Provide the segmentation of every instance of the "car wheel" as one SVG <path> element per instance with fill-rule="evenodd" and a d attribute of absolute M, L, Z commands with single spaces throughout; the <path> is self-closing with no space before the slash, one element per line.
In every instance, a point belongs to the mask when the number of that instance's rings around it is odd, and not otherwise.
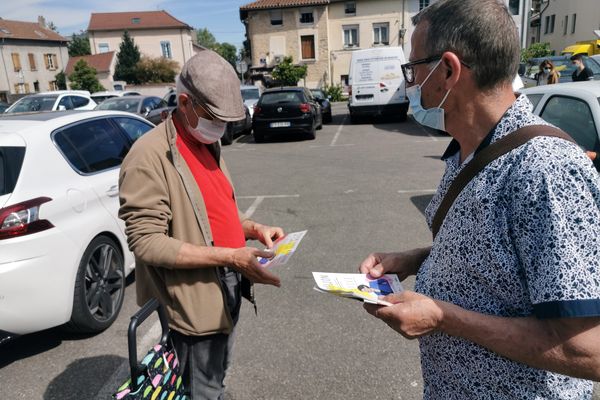
<path fill-rule="evenodd" d="M 310 140 L 314 140 L 316 137 L 316 121 L 313 121 L 312 129 L 308 132 L 306 134 L 306 138 Z"/>
<path fill-rule="evenodd" d="M 80 262 L 76 278 L 72 315 L 70 322 L 65 326 L 68 330 L 80 332 L 96 333 L 107 329 L 116 319 L 123 304 L 125 285 L 124 260 L 120 250 L 112 240 L 104 236 L 98 236 L 87 247 Z"/>
<path fill-rule="evenodd" d="M 264 134 L 262 132 L 258 131 L 255 129 L 253 129 L 253 136 L 256 143 L 263 143 L 265 140 Z"/>
<path fill-rule="evenodd" d="M 316 128 L 318 130 L 322 129 L 323 125 L 323 116 L 321 115 L 320 123 L 319 124 Z"/>
<path fill-rule="evenodd" d="M 231 123 L 226 124 L 226 129 L 224 134 L 222 138 L 221 139 L 221 144 L 224 145 L 230 145 L 233 141 L 233 127 Z"/>

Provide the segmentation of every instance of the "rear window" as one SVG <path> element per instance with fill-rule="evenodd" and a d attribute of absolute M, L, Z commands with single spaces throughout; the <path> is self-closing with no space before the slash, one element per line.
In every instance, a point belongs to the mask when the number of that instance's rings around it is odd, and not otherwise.
<path fill-rule="evenodd" d="M 102 96 L 92 96 L 92 98 L 95 102 L 99 104 L 100 103 L 107 99 L 115 97 L 117 97 L 118 96 L 108 95 Z"/>
<path fill-rule="evenodd" d="M 298 91 L 290 91 L 288 92 L 280 92 L 264 93 L 261 101 L 262 105 L 278 104 L 285 103 L 304 103 L 304 98 L 302 93 Z"/>
<path fill-rule="evenodd" d="M 32 96 L 23 98 L 18 101 L 10 111 L 15 113 L 20 112 L 45 111 L 50 111 L 52 110 L 58 96 L 54 95 L 52 96 Z"/>
<path fill-rule="evenodd" d="M 104 102 L 97 107 L 97 109 L 102 110 L 112 110 L 132 112 L 137 112 L 138 106 L 140 99 L 132 99 L 124 97 L 120 97 L 113 100 L 111 99 Z"/>
<path fill-rule="evenodd" d="M 241 89 L 241 91 L 242 97 L 244 101 L 249 100 L 258 100 L 260 96 L 260 94 L 258 88 L 254 89 Z"/>
<path fill-rule="evenodd" d="M 15 147 L 8 146 L 4 147 L 0 147 L 0 196 L 12 193 L 16 184 L 19 175 L 21 170 L 25 153 L 25 147 Z"/>

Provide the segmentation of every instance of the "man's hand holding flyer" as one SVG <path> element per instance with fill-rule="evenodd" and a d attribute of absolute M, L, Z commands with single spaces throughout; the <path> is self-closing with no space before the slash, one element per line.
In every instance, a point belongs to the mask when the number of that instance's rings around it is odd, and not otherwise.
<path fill-rule="evenodd" d="M 307 230 L 291 233 L 290 233 L 279 239 L 275 242 L 273 247 L 271 250 L 275 253 L 274 257 L 270 259 L 261 257 L 258 260 L 260 264 L 266 267 L 276 267 L 285 264 L 296 250 L 300 242 L 306 233 Z"/>

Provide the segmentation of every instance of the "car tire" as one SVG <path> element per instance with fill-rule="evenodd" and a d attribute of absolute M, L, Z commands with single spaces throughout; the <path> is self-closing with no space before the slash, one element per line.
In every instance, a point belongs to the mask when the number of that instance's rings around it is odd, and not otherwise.
<path fill-rule="evenodd" d="M 265 141 L 265 137 L 263 133 L 254 129 L 253 130 L 253 136 L 256 143 L 262 143 Z"/>
<path fill-rule="evenodd" d="M 316 121 L 313 121 L 312 129 L 308 132 L 305 134 L 306 139 L 310 140 L 314 140 L 316 137 Z"/>
<path fill-rule="evenodd" d="M 84 252 L 78 268 L 75 285 L 72 314 L 71 319 L 65 326 L 67 330 L 76 332 L 95 333 L 101 332 L 111 326 L 118 316 L 124 300 L 125 286 L 124 259 L 121 251 L 113 240 L 105 236 L 98 236 L 92 240 Z"/>
<path fill-rule="evenodd" d="M 320 123 L 316 128 L 317 130 L 321 130 L 323 126 L 323 117 L 321 114 L 321 118 Z"/>
<path fill-rule="evenodd" d="M 228 145 L 232 144 L 233 140 L 233 126 L 231 123 L 227 123 L 224 135 L 221 139 L 221 144 L 224 145 Z"/>

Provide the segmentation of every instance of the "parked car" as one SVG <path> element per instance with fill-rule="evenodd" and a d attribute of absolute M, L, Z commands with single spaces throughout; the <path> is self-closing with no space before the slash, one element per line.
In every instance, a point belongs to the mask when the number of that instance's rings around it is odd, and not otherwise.
<path fill-rule="evenodd" d="M 94 100 L 92 100 L 88 91 L 53 91 L 51 92 L 44 92 L 25 96 L 18 100 L 5 111 L 5 113 L 34 112 L 65 110 L 93 110 L 97 104 Z"/>
<path fill-rule="evenodd" d="M 254 111 L 252 128 L 255 141 L 260 143 L 264 141 L 266 136 L 276 135 L 285 132 L 298 132 L 304 134 L 307 139 L 315 139 L 316 130 L 322 128 L 322 117 L 321 106 L 308 89 L 303 87 L 281 87 L 264 91 L 256 105 Z"/>
<path fill-rule="evenodd" d="M 252 117 L 254 108 L 260 97 L 260 90 L 257 86 L 247 85 L 241 85 L 241 93 L 244 104 L 248 107 L 250 113 L 250 117 Z"/>
<path fill-rule="evenodd" d="M 252 119 L 250 110 L 244 103 L 245 111 L 245 118 L 241 120 L 227 123 L 226 129 L 221 141 L 221 145 L 230 145 L 236 137 L 242 134 L 249 134 L 252 129 Z M 167 104 L 168 108 L 168 112 L 177 107 L 177 96 L 175 91 L 171 91 L 162 98 Z M 167 114 L 163 113 L 163 120 Z"/>
<path fill-rule="evenodd" d="M 539 71 L 539 66 L 544 60 L 548 59 L 553 63 L 555 68 L 560 74 L 559 83 L 572 82 L 572 75 L 575 69 L 571 61 L 569 56 L 550 56 L 548 57 L 533 58 L 527 61 L 525 69 L 525 73 L 522 77 L 525 87 L 530 87 L 538 85 L 536 78 Z M 592 57 L 583 56 L 583 62 L 585 66 L 590 68 L 594 74 L 594 80 L 600 80 L 600 61 Z"/>
<path fill-rule="evenodd" d="M 13 115 L 0 117 L 0 274 L 0 343 L 3 336 L 25 334 L 65 324 L 73 330 L 83 332 L 99 332 L 110 326 L 118 316 L 125 291 L 125 278 L 134 268 L 134 258 L 128 249 L 122 221 L 118 219 L 118 176 L 121 163 L 134 141 L 154 126 L 147 121 L 131 113 L 98 111 L 88 112 L 67 111 Z"/>
<path fill-rule="evenodd" d="M 96 92 L 91 94 L 91 98 L 98 104 L 107 99 L 116 97 L 129 96 L 141 95 L 142 94 L 136 91 L 120 90 L 115 90 L 113 91 L 104 91 Z"/>
<path fill-rule="evenodd" d="M 527 96 L 534 106 L 533 112 L 548 122 L 564 130 L 591 156 L 597 169 L 600 171 L 600 81 L 588 81 L 586 82 L 574 82 L 551 85 L 546 85 L 528 88 L 519 91 Z M 599 156 L 593 157 L 595 152 Z"/>
<path fill-rule="evenodd" d="M 10 105 L 6 103 L 2 102 L 0 102 L 0 113 L 4 113 L 7 108 L 8 110 L 8 108 Z"/>
<path fill-rule="evenodd" d="M 318 101 L 321 106 L 322 110 L 323 120 L 324 123 L 330 123 L 332 120 L 332 113 L 330 100 L 331 96 L 326 96 L 322 89 L 310 89 L 311 92 L 314 98 Z"/>
<path fill-rule="evenodd" d="M 148 96 L 130 95 L 132 96 L 113 97 L 104 101 L 96 107 L 96 110 L 111 110 L 124 111 L 134 113 L 143 117 L 155 124 L 159 124 L 162 120 L 161 113 L 168 109 L 167 105 L 164 100 L 156 96 Z"/>

